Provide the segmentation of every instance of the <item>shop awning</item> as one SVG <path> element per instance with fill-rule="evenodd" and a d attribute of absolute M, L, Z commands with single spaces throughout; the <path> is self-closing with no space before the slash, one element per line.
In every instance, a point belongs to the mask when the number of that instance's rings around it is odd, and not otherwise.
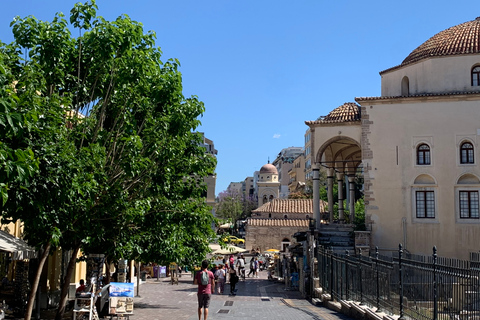
<path fill-rule="evenodd" d="M 12 253 L 12 260 L 20 260 L 34 258 L 36 257 L 36 252 L 35 248 L 29 246 L 26 242 L 21 239 L 15 237 L 5 232 L 0 230 L 0 251 L 4 251 Z"/>

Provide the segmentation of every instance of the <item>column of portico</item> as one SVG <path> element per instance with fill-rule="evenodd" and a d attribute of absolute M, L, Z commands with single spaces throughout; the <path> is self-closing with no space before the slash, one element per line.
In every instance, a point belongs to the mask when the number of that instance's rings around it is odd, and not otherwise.
<path fill-rule="evenodd" d="M 349 203 L 350 219 L 350 223 L 353 224 L 355 216 L 355 175 L 348 175 L 349 189 Z"/>
<path fill-rule="evenodd" d="M 312 167 L 313 175 L 313 207 L 314 219 L 316 219 L 316 229 L 318 230 L 320 227 L 320 207 L 319 200 L 320 202 L 319 193 L 320 186 L 319 179 L 319 168 L 318 164 L 315 163 Z"/>
<path fill-rule="evenodd" d="M 334 172 L 334 168 L 328 168 L 327 171 L 327 185 L 328 189 L 327 196 L 328 201 L 329 217 L 329 222 L 333 224 L 333 209 L 334 205 L 333 196 L 333 192 Z"/>
<path fill-rule="evenodd" d="M 344 221 L 345 220 L 344 213 L 344 207 L 343 202 L 344 198 L 343 191 L 343 185 L 344 173 L 339 173 L 341 172 L 337 173 L 338 189 L 338 207 L 339 219 L 340 221 Z"/>

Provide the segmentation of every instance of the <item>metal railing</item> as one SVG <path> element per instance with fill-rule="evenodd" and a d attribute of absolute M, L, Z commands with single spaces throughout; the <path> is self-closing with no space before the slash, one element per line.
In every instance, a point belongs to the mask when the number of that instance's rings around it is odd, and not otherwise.
<path fill-rule="evenodd" d="M 470 255 L 470 261 L 438 257 L 435 247 L 431 256 L 422 256 L 405 253 L 400 244 L 398 251 L 390 256 L 380 255 L 377 248 L 369 257 L 359 254 L 353 255 L 336 253 L 323 247 L 318 248 L 318 267 L 319 283 L 325 293 L 329 293 L 334 301 L 349 300 L 376 308 L 378 312 L 400 315 L 400 319 L 419 319 L 423 320 L 452 319 L 480 319 L 480 254 L 476 253 Z"/>

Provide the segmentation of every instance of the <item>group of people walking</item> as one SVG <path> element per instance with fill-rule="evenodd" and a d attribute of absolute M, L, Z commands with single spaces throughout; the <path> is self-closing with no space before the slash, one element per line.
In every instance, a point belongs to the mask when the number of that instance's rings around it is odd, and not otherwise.
<path fill-rule="evenodd" d="M 250 270 L 247 276 L 248 278 L 253 272 L 253 276 L 252 277 L 258 278 L 259 264 L 258 257 L 252 257 L 250 261 Z"/>
<path fill-rule="evenodd" d="M 246 261 L 245 256 L 241 255 L 235 260 L 234 256 L 230 254 L 230 257 L 223 260 L 223 264 L 217 265 L 211 270 L 214 276 L 215 282 L 217 285 L 217 289 L 216 293 L 223 294 L 225 289 L 225 284 L 228 283 L 230 284 L 230 294 L 234 296 L 236 293 L 236 284 L 241 280 L 245 280 L 245 278 L 250 276 L 258 278 L 259 264 L 258 257 L 251 257 L 249 264 L 250 270 L 247 276 L 246 273 Z"/>
<path fill-rule="evenodd" d="M 245 280 L 245 271 L 246 261 L 244 256 L 242 255 L 235 260 L 233 255 L 230 255 L 230 257 L 223 260 L 223 264 L 216 265 L 210 272 L 208 269 L 209 261 L 205 259 L 202 263 L 201 271 L 196 274 L 193 282 L 198 285 L 198 315 L 200 320 L 201 318 L 203 310 L 204 319 L 207 319 L 210 299 L 212 293 L 224 294 L 225 286 L 227 282 L 230 284 L 230 295 L 235 296 L 237 291 L 236 286 L 240 279 Z M 258 277 L 259 265 L 258 257 L 251 257 L 249 264 L 250 266 L 250 271 L 247 276 Z"/>

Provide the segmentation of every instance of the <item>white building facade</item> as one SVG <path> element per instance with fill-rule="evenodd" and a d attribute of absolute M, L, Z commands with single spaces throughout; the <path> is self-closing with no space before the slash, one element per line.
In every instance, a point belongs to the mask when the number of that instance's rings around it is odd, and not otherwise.
<path fill-rule="evenodd" d="M 373 245 L 384 251 L 395 251 L 400 243 L 409 252 L 420 254 L 431 254 L 433 246 L 437 246 L 440 255 L 468 260 L 470 252 L 478 252 L 480 235 L 479 199 L 480 185 L 480 155 L 479 151 L 480 133 L 480 18 L 439 32 L 416 49 L 399 65 L 381 72 L 382 81 L 381 96 L 355 98 L 356 103 L 345 103 L 323 119 L 306 122 L 312 135 L 312 150 L 316 165 L 326 167 L 329 184 L 335 174 L 340 186 L 347 178 L 353 185 L 359 168 L 363 167 L 366 218 L 371 228 Z M 345 199 L 345 195 L 339 194 L 339 199 Z M 342 215 L 339 201 L 339 215 Z"/>

